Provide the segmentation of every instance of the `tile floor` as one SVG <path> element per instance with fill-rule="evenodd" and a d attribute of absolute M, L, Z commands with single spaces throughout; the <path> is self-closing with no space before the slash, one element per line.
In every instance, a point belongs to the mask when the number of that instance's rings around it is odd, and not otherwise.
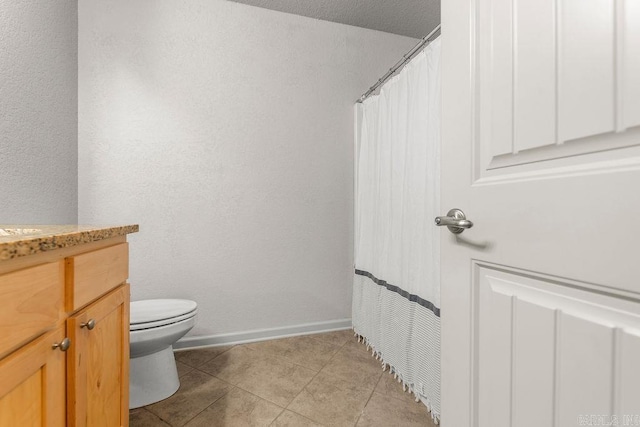
<path fill-rule="evenodd" d="M 434 427 L 431 417 L 424 404 L 415 402 L 387 372 L 383 372 L 380 364 L 353 335 L 352 331 L 339 331 L 235 346 L 177 352 L 176 357 L 181 384 L 179 391 L 168 399 L 130 412 L 131 427 L 162 426 L 336 426 L 411 426 Z"/>

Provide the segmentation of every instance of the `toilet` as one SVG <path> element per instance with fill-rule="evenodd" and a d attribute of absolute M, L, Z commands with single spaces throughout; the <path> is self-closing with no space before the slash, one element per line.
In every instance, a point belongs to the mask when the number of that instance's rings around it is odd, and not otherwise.
<path fill-rule="evenodd" d="M 178 299 L 153 299 L 130 302 L 130 391 L 129 408 L 133 409 L 163 400 L 175 393 L 180 386 L 172 345 L 182 337 L 194 326 L 197 312 L 197 305 L 194 301 Z"/>

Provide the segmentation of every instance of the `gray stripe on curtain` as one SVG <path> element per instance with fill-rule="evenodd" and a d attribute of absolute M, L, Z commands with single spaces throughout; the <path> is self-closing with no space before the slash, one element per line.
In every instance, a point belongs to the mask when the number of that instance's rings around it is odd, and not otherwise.
<path fill-rule="evenodd" d="M 433 312 L 437 317 L 440 317 L 440 308 L 436 307 L 433 303 L 414 294 L 407 292 L 401 288 L 397 286 L 390 284 L 384 280 L 376 278 L 372 273 L 359 269 L 355 269 L 355 274 L 362 276 L 367 277 L 373 281 L 377 285 L 385 287 L 388 291 L 394 292 L 402 296 L 410 301 L 418 304 Z"/>

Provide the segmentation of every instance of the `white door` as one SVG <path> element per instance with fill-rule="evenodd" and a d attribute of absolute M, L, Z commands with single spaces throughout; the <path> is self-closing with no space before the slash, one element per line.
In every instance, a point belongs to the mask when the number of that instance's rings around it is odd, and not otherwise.
<path fill-rule="evenodd" d="M 475 225 L 457 236 L 442 228 L 442 425 L 446 427 L 620 425 L 640 425 L 640 0 L 447 0 L 442 2 L 442 53 L 443 99 L 441 216 L 450 208 L 460 208 Z"/>

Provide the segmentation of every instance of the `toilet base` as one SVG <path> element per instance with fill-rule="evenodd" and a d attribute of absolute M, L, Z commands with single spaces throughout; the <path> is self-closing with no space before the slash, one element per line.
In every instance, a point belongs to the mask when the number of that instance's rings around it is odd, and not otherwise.
<path fill-rule="evenodd" d="M 148 355 L 130 358 L 130 391 L 129 408 L 132 409 L 148 405 L 167 398 L 174 394 L 180 386 L 175 359 L 172 346 L 169 346 L 164 349 Z"/>

